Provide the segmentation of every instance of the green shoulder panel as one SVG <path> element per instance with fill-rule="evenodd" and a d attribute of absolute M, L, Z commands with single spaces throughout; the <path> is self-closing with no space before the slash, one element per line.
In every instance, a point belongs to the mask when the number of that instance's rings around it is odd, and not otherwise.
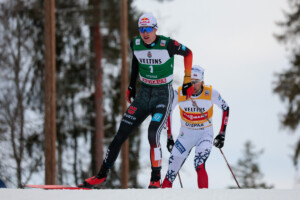
<path fill-rule="evenodd" d="M 157 43 L 153 48 L 158 49 L 166 49 L 169 41 L 170 39 L 170 37 L 166 37 L 161 35 L 158 36 L 160 37 Z M 143 41 L 141 37 L 139 36 L 137 36 L 137 37 L 133 39 L 133 50 L 150 50 L 147 48 L 143 45 Z"/>

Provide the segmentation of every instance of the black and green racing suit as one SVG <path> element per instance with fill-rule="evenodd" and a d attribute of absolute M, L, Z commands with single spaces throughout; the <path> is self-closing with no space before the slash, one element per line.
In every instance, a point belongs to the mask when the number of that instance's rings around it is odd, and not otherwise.
<path fill-rule="evenodd" d="M 191 50 L 174 40 L 157 34 L 155 41 L 151 44 L 144 44 L 140 36 L 136 37 L 130 44 L 133 53 L 131 73 L 131 80 L 129 86 L 133 91 L 135 91 L 137 75 L 139 75 L 141 85 L 136 96 L 122 118 L 121 123 L 116 135 L 108 148 L 103 164 L 108 168 L 112 167 L 120 151 L 122 144 L 129 136 L 132 131 L 136 128 L 150 115 L 153 117 L 148 128 L 148 138 L 150 146 L 150 154 L 152 171 L 160 171 L 161 167 L 161 159 L 160 134 L 171 111 L 171 106 L 173 98 L 173 90 L 172 86 L 174 62 L 174 54 L 192 58 L 192 54 Z"/>

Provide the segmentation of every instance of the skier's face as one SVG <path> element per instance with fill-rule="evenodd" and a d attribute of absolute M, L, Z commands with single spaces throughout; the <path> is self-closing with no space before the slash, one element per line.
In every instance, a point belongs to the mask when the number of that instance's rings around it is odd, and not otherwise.
<path fill-rule="evenodd" d="M 203 81 L 198 80 L 200 79 L 191 79 L 191 82 L 194 88 L 194 94 L 198 94 L 200 92 L 203 82 Z"/>
<path fill-rule="evenodd" d="M 142 32 L 140 27 L 139 33 L 140 31 L 140 35 L 142 39 L 145 42 L 143 43 L 149 44 L 153 43 L 155 41 L 156 37 L 156 31 L 158 31 L 154 28 L 150 27 L 148 28 L 152 28 L 152 31 L 150 32 L 148 31 L 147 33 L 147 30 L 143 30 L 142 28 Z M 148 27 L 142 27 L 146 29 Z"/>

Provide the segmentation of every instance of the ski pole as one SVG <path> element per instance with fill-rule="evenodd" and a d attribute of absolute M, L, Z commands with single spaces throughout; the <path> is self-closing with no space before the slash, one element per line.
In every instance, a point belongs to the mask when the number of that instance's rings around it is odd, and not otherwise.
<path fill-rule="evenodd" d="M 170 117 L 169 115 L 166 125 L 166 126 L 168 134 L 168 137 L 173 138 L 171 130 L 171 126 Z M 177 172 L 179 180 L 181 187 L 182 189 L 183 187 L 182 183 L 181 178 L 178 170 L 178 174 Z M 170 152 L 171 154 L 171 151 Z"/>
<path fill-rule="evenodd" d="M 181 187 L 182 189 L 183 187 L 182 183 L 181 178 L 178 170 L 178 176 Z"/>
<path fill-rule="evenodd" d="M 227 164 L 228 167 L 231 172 L 232 175 L 239 189 L 241 188 L 232 170 L 223 152 L 220 147 L 219 149 L 220 151 L 223 156 L 224 159 Z"/>
<path fill-rule="evenodd" d="M 198 107 L 198 109 L 204 117 L 210 124 L 211 122 L 203 112 L 198 106 L 195 101 L 191 98 L 190 98 L 193 104 L 197 109 Z"/>

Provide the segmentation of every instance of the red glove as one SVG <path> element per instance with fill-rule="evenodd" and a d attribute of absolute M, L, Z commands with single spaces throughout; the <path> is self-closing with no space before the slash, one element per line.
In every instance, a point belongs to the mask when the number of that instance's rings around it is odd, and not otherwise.
<path fill-rule="evenodd" d="M 191 83 L 185 83 L 187 84 L 183 84 L 182 89 L 183 96 L 184 94 L 186 97 L 186 99 L 189 99 L 192 95 L 194 92 L 194 88 Z"/>

